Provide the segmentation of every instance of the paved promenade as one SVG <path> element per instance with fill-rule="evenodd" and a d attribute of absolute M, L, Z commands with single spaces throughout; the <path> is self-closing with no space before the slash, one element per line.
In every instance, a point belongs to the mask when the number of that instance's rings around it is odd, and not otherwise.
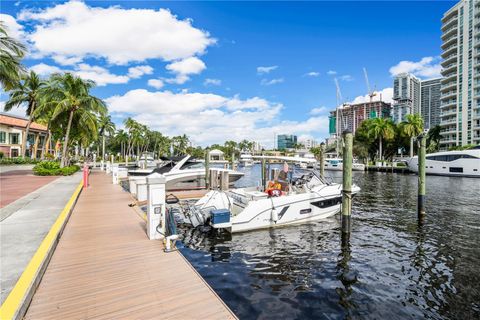
<path fill-rule="evenodd" d="M 0 284 L 1 290 L 0 301 L 3 302 L 17 281 L 44 238 L 70 198 L 73 192 L 83 177 L 80 172 L 73 176 L 67 177 L 54 177 L 53 181 L 31 193 L 11 203 L 0 210 L 0 216 L 5 217 L 0 223 Z M 18 188 L 22 187 L 29 188 L 28 181 L 32 178 L 44 178 L 42 177 L 29 177 L 16 187 L 14 183 L 5 185 L 2 180 L 1 190 L 2 196 L 10 194 L 13 187 Z"/>
<path fill-rule="evenodd" d="M 1 167 L 0 172 L 0 187 L 1 191 L 0 202 L 0 208 L 2 208 L 9 204 L 30 193 L 45 185 L 58 178 L 54 176 L 34 176 L 30 167 L 23 167 L 16 166 L 12 168 Z"/>
<path fill-rule="evenodd" d="M 163 253 L 163 241 L 149 241 L 145 232 L 145 222 L 128 204 L 132 202 L 130 195 L 119 186 L 111 184 L 111 177 L 95 170 L 91 176 L 91 186 L 82 192 L 67 224 L 59 243 L 27 312 L 25 319 L 236 319 L 235 315 L 230 311 L 179 252 Z"/>

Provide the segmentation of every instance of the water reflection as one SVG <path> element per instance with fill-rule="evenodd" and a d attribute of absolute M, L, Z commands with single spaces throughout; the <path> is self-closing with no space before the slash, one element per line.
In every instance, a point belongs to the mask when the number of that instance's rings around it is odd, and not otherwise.
<path fill-rule="evenodd" d="M 223 299 L 241 319 L 267 319 L 281 317 L 295 319 L 391 318 L 395 319 L 426 318 L 474 319 L 480 316 L 480 277 L 477 271 L 480 261 L 480 225 L 478 180 L 461 178 L 427 177 L 427 216 L 422 224 L 418 223 L 416 212 L 416 176 L 379 173 L 355 173 L 354 179 L 363 189 L 354 201 L 351 238 L 341 238 L 339 218 L 335 217 L 321 222 L 231 235 L 227 233 L 204 233 L 192 231 L 185 232 L 185 247 L 182 252 Z M 333 173 L 331 178 L 339 180 L 342 173 Z"/>

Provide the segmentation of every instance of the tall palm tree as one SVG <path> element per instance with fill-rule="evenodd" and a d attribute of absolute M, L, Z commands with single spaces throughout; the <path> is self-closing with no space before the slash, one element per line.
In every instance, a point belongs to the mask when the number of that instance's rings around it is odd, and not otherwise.
<path fill-rule="evenodd" d="M 9 36 L 3 23 L 0 21 L 0 83 L 6 91 L 11 89 L 16 86 L 17 82 L 20 81 L 21 77 L 25 70 L 20 61 L 24 56 L 26 52 L 26 47 L 21 43 L 15 39 Z"/>
<path fill-rule="evenodd" d="M 53 85 L 48 88 L 48 103 L 54 108 L 52 119 L 54 120 L 61 115 L 68 114 L 68 119 L 64 138 L 62 154 L 61 167 L 64 167 L 68 161 L 68 152 L 70 133 L 74 117 L 77 126 L 85 130 L 96 135 L 97 131 L 97 117 L 107 114 L 107 108 L 104 102 L 100 99 L 91 95 L 90 90 L 95 86 L 95 82 L 88 80 L 84 80 L 77 76 L 67 73 L 63 75 L 59 74 L 52 75 Z"/>
<path fill-rule="evenodd" d="M 111 138 L 115 133 L 115 125 L 111 120 L 111 116 L 107 115 L 101 115 L 98 122 L 99 132 L 99 136 L 103 137 L 102 138 L 102 159 L 105 159 L 105 134 L 108 134 Z"/>
<path fill-rule="evenodd" d="M 422 117 L 418 114 L 410 114 L 406 116 L 406 121 L 402 122 L 402 130 L 405 135 L 410 138 L 410 157 L 413 157 L 413 143 L 414 137 L 418 136 L 423 130 L 423 121 Z"/>
<path fill-rule="evenodd" d="M 27 107 L 26 113 L 29 117 L 26 128 L 25 133 L 22 138 L 22 157 L 24 157 L 26 152 L 26 144 L 31 124 L 35 119 L 35 110 L 43 94 L 45 94 L 46 82 L 39 77 L 34 71 L 30 71 L 30 73 L 23 78 L 10 92 L 9 99 L 5 104 L 4 110 L 9 112 L 12 108 L 26 105 Z M 34 157 L 37 155 L 32 155 L 32 159 Z"/>
<path fill-rule="evenodd" d="M 438 151 L 441 138 L 441 126 L 437 125 L 435 126 L 429 130 L 426 138 L 427 150 L 429 152 L 434 152 Z"/>
<path fill-rule="evenodd" d="M 369 127 L 368 135 L 374 139 L 379 139 L 379 152 L 380 160 L 383 160 L 383 140 L 392 140 L 395 136 L 394 124 L 389 119 L 383 118 L 375 118 L 371 120 Z"/>

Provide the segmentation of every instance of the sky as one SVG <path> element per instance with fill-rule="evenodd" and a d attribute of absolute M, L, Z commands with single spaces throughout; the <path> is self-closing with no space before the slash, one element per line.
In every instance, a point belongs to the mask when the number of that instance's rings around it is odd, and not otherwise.
<path fill-rule="evenodd" d="M 204 146 L 225 141 L 246 139 L 259 142 L 266 147 L 272 147 L 275 134 L 297 134 L 300 140 L 311 138 L 321 141 L 328 136 L 328 113 L 340 102 L 360 102 L 366 99 L 368 91 L 363 69 L 367 70 L 371 90 L 378 91 L 376 98 L 391 101 L 394 74 L 410 72 L 422 79 L 440 77 L 441 16 L 456 2 L 448 1 L 387 1 L 249 2 L 81 1 L 1 1 L 0 18 L 12 36 L 27 44 L 29 52 L 24 61 L 24 65 L 45 77 L 54 72 L 71 72 L 97 83 L 92 93 L 106 101 L 112 118 L 119 129 L 128 116 L 168 135 L 187 134 L 194 145 Z M 337 101 L 335 77 L 339 84 L 343 101 Z M 4 92 L 0 92 L 0 108 L 9 96 Z M 21 108 L 14 113 L 23 114 Z"/>

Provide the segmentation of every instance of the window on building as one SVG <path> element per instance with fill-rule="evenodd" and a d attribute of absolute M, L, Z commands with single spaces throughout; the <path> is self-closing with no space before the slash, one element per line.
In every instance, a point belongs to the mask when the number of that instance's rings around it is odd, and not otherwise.
<path fill-rule="evenodd" d="M 19 133 L 11 133 L 9 134 L 10 140 L 10 144 L 20 144 L 19 139 L 20 141 L 19 137 Z"/>
<path fill-rule="evenodd" d="M 0 131 L 0 143 L 6 143 L 7 139 L 6 141 L 6 134 L 7 136 L 6 132 Z"/>

